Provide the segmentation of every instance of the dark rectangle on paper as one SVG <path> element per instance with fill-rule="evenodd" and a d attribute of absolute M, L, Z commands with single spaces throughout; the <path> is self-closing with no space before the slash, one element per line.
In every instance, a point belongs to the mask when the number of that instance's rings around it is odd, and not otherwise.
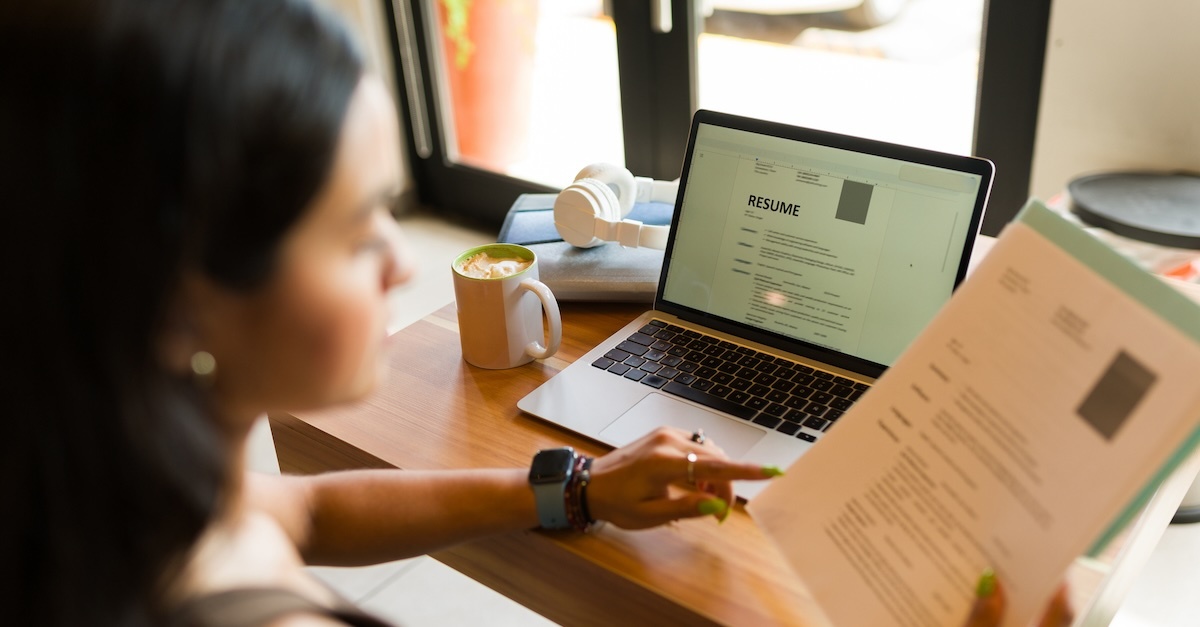
<path fill-rule="evenodd" d="M 1157 376 L 1125 352 L 1121 351 L 1079 407 L 1076 412 L 1109 441 L 1128 418 L 1156 380 Z"/>
<path fill-rule="evenodd" d="M 841 220 L 865 225 L 874 186 L 869 184 L 848 180 L 844 180 L 835 217 Z"/>

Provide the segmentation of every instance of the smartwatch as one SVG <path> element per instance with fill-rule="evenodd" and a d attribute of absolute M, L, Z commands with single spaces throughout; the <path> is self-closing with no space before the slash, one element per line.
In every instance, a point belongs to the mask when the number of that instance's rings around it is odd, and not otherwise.
<path fill-rule="evenodd" d="M 566 509 L 565 490 L 571 479 L 575 463 L 576 454 L 571 447 L 540 450 L 533 459 L 528 478 L 531 488 L 534 492 L 540 527 L 544 529 L 565 529 L 570 527 Z"/>

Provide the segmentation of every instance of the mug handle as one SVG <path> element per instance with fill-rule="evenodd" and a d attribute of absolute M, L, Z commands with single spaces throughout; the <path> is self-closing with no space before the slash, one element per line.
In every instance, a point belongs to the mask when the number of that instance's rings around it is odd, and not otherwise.
<path fill-rule="evenodd" d="M 520 288 L 533 292 L 540 300 L 547 319 L 549 323 L 549 345 L 544 346 L 536 340 L 529 343 L 525 349 L 525 353 L 536 359 L 545 359 L 555 354 L 559 348 L 561 342 L 562 330 L 561 319 L 557 302 L 550 289 L 543 283 L 530 277 L 521 281 Z"/>

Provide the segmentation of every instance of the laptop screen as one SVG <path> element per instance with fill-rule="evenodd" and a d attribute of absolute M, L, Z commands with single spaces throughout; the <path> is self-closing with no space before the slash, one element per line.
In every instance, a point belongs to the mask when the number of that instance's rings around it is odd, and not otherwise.
<path fill-rule="evenodd" d="M 658 298 L 660 308 L 723 330 L 737 332 L 759 341 L 875 376 L 892 363 L 925 326 L 963 278 L 992 178 L 992 166 L 986 160 L 957 156 L 701 110 L 693 122 Z"/>

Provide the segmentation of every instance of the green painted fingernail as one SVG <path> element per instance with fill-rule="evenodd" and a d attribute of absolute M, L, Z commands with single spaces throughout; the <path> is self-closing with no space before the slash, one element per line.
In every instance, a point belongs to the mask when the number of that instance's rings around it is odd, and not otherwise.
<path fill-rule="evenodd" d="M 977 584 L 976 593 L 977 597 L 982 599 L 989 597 L 994 593 L 996 585 L 996 573 L 991 569 L 987 567 L 982 574 Z"/>
<path fill-rule="evenodd" d="M 724 499 L 718 498 L 712 498 L 699 503 L 698 510 L 702 515 L 713 515 L 728 511 L 728 505 Z"/>
<path fill-rule="evenodd" d="M 768 477 L 773 477 L 780 476 L 784 475 L 784 471 L 778 467 L 773 465 L 765 466 L 762 469 L 763 474 Z"/>

